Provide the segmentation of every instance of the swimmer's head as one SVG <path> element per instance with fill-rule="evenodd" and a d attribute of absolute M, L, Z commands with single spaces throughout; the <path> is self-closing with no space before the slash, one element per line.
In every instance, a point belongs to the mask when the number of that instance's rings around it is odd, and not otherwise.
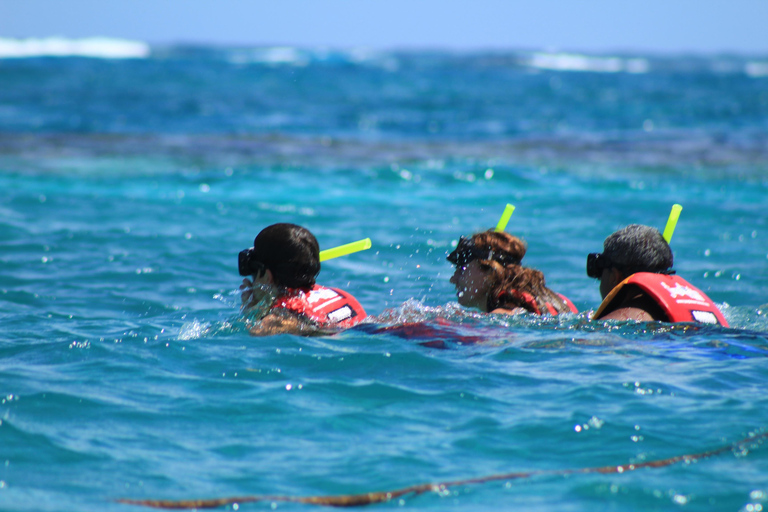
<path fill-rule="evenodd" d="M 315 283 L 315 279 L 320 270 L 319 251 L 319 244 L 310 231 L 298 225 L 286 223 L 279 223 L 264 228 L 255 238 L 253 247 L 240 252 L 238 260 L 240 275 L 261 277 L 268 269 L 271 273 L 276 285 L 292 288 L 311 288 Z"/>
<path fill-rule="evenodd" d="M 497 232 L 491 229 L 487 231 L 478 233 L 469 238 L 461 237 L 455 250 L 448 255 L 447 260 L 456 266 L 465 266 L 474 260 L 478 260 L 485 265 L 495 262 L 503 267 L 508 265 L 519 264 L 526 253 L 526 245 L 522 240 L 505 232 Z"/>
<path fill-rule="evenodd" d="M 599 279 L 601 296 L 606 297 L 609 292 L 624 279 L 638 272 L 663 273 L 675 273 L 670 269 L 673 265 L 673 255 L 668 243 L 657 229 L 648 226 L 633 224 L 615 232 L 605 239 L 603 253 L 592 253 L 587 256 L 587 273 L 589 277 Z"/>
<path fill-rule="evenodd" d="M 615 232 L 605 239 L 603 254 L 590 255 L 594 268 L 590 275 L 595 278 L 600 276 L 596 274 L 597 269 L 601 271 L 605 268 L 617 268 L 627 276 L 639 272 L 663 273 L 668 271 L 673 265 L 673 255 L 669 245 L 658 230 L 652 227 L 637 224 L 633 224 Z"/>
<path fill-rule="evenodd" d="M 461 238 L 457 247 L 448 257 L 448 261 L 456 265 L 456 271 L 449 281 L 456 286 L 459 303 L 468 307 L 473 307 L 485 312 L 492 312 L 498 309 L 512 311 L 520 308 L 539 314 L 550 311 L 552 307 L 559 312 L 570 311 L 566 302 L 551 290 L 547 288 L 543 273 L 534 269 L 523 267 L 521 262 L 526 253 L 526 245 L 522 240 L 508 233 L 490 230 L 473 235 L 471 238 Z"/>
<path fill-rule="evenodd" d="M 468 237 L 461 237 L 455 250 L 448 255 L 447 260 L 457 267 L 449 281 L 456 286 L 459 303 L 468 307 L 473 307 L 484 311 L 488 311 L 489 298 L 493 291 L 504 279 L 505 275 L 514 268 L 518 268 L 521 261 L 526 251 L 525 243 L 518 238 L 505 232 L 498 232 L 491 229 Z"/>

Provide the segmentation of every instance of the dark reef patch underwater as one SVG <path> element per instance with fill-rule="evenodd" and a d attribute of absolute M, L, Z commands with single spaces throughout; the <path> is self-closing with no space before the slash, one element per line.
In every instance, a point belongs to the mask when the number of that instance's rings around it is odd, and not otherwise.
<path fill-rule="evenodd" d="M 682 56 L 333 51 L 274 48 L 163 47 L 135 59 L 51 58 L 0 59 L 0 319 L 0 509 L 18 511 L 135 510 L 119 500 L 191 500 L 235 496 L 312 497 L 391 492 L 392 501 L 374 506 L 407 510 L 738 510 L 758 512 L 768 505 L 768 393 L 768 57 Z M 370 236 L 373 249 L 324 263 L 319 282 L 351 291 L 372 315 L 365 324 L 331 336 L 251 338 L 239 309 L 237 256 L 261 228 L 278 221 L 306 225 L 325 249 Z M 672 243 L 677 272 L 720 304 L 731 328 L 686 324 L 592 322 L 588 315 L 599 303 L 598 285 L 584 274 L 586 253 L 600 251 L 604 237 L 631 222 L 663 227 L 673 202 L 684 206 Z M 528 242 L 525 264 L 544 271 L 549 286 L 571 298 L 583 313 L 558 317 L 490 317 L 457 306 L 446 255 L 461 236 L 494 226 L 507 202 L 517 206 L 507 229 Z M 234 509 L 305 510 L 307 504 L 277 499 L 215 503 Z"/>

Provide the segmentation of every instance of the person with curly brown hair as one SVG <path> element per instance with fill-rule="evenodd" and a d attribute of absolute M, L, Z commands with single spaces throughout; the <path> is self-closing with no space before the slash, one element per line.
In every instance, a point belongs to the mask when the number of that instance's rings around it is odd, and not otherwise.
<path fill-rule="evenodd" d="M 461 237 L 455 250 L 448 255 L 447 260 L 456 266 L 455 272 L 449 281 L 456 286 L 458 300 L 461 305 L 492 313 L 515 314 L 526 312 L 555 315 L 568 312 L 577 313 L 577 309 L 566 297 L 551 290 L 546 285 L 543 273 L 535 269 L 522 266 L 521 262 L 526 252 L 526 245 L 521 239 L 505 232 L 499 232 L 492 230 L 477 233 L 468 238 Z"/>

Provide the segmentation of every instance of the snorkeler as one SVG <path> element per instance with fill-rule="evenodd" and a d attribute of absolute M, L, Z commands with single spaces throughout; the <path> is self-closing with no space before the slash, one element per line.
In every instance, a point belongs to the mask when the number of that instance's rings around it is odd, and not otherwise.
<path fill-rule="evenodd" d="M 286 223 L 279 223 L 264 228 L 254 240 L 254 246 L 239 252 L 239 274 L 246 277 L 240 286 L 243 311 L 252 314 L 255 310 L 258 320 L 249 328 L 253 335 L 266 335 L 282 333 L 301 334 L 311 334 L 325 328 L 348 328 L 366 318 L 366 312 L 353 296 L 342 290 L 317 285 L 315 279 L 320 271 L 319 244 L 310 231 L 298 225 Z"/>
<path fill-rule="evenodd" d="M 521 266 L 521 261 L 526 252 L 525 242 L 503 231 L 488 230 L 474 235 L 469 238 L 461 237 L 455 250 L 448 255 L 447 260 L 456 266 L 455 272 L 449 281 L 456 286 L 458 300 L 461 305 L 492 313 L 515 314 L 527 312 L 556 315 L 561 313 L 578 312 L 574 305 L 566 298 L 546 287 L 543 273 L 537 270 Z"/>
<path fill-rule="evenodd" d="M 603 301 L 595 313 L 593 319 L 681 322 L 697 322 L 727 326 L 727 322 L 715 304 L 701 291 L 680 277 L 672 274 L 673 256 L 668 243 L 657 229 L 643 225 L 633 224 L 615 232 L 605 239 L 603 253 L 589 253 L 587 260 L 587 276 L 600 280 L 600 291 Z"/>

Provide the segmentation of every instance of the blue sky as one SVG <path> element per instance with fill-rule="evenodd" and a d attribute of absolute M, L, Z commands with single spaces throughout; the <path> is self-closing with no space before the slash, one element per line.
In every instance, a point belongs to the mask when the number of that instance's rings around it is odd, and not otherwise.
<path fill-rule="evenodd" d="M 135 39 L 155 43 L 192 42 L 226 44 L 392 48 L 503 49 L 535 49 L 597 52 L 630 51 L 714 53 L 731 52 L 768 55 L 768 0 L 506 0 L 250 0 L 0 0 L 0 37 L 37 37 L 60 36 L 75 38 L 101 36 Z"/>

